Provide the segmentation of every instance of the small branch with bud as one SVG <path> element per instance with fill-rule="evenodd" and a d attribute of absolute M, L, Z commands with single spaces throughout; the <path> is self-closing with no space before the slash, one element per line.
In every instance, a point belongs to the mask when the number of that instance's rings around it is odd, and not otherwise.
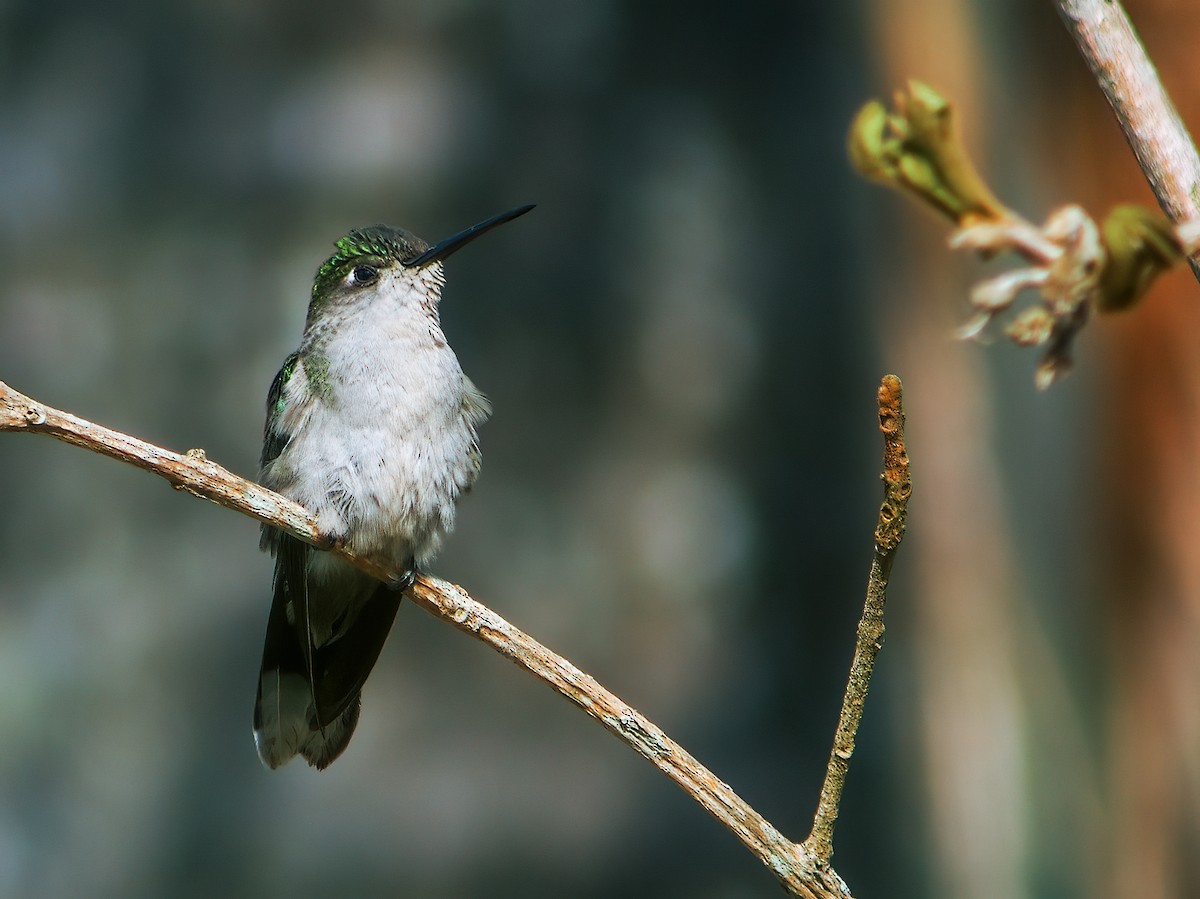
<path fill-rule="evenodd" d="M 1135 205 L 1118 206 L 1099 224 L 1080 206 L 1069 205 L 1052 212 L 1043 225 L 1036 226 L 999 202 L 978 173 L 959 139 L 951 105 L 927 85 L 911 80 L 906 91 L 897 92 L 894 112 L 875 100 L 860 109 L 850 129 L 848 148 L 851 160 L 864 175 L 912 195 L 951 219 L 957 227 L 950 239 L 951 248 L 974 250 L 986 258 L 1008 251 L 1024 258 L 1029 265 L 980 282 L 969 295 L 975 315 L 958 333 L 964 339 L 981 339 L 998 316 L 1009 311 L 1020 293 L 1028 289 L 1040 293 L 1040 302 L 1013 317 L 1004 332 L 1017 345 L 1043 347 L 1034 380 L 1044 390 L 1070 370 L 1072 345 L 1093 312 L 1106 313 L 1130 308 L 1140 300 L 1157 276 L 1200 248 L 1200 220 L 1189 220 L 1176 227 L 1157 212 Z"/>
<path fill-rule="evenodd" d="M 884 611 L 888 581 L 895 555 L 905 532 L 908 500 L 911 493 L 911 480 L 905 439 L 901 381 L 893 375 L 883 377 L 878 393 L 879 426 L 884 438 L 884 500 L 880 509 L 875 535 L 875 545 L 862 618 L 858 626 L 855 651 L 832 748 L 812 830 L 804 843 L 820 861 L 828 862 L 833 853 L 833 831 L 839 811 L 842 792 L 877 655 L 882 646 L 884 633 Z"/>
<path fill-rule="evenodd" d="M 811 899 L 849 899 L 851 892 L 831 866 L 833 827 L 862 709 L 883 632 L 882 612 L 891 560 L 903 534 L 910 485 L 904 443 L 900 380 L 886 375 L 879 391 L 880 424 L 885 443 L 885 499 L 881 509 L 866 604 L 828 771 L 812 833 L 803 843 L 793 843 L 656 725 L 582 671 L 467 594 L 460 586 L 422 574 L 405 593 L 416 605 L 488 645 L 556 690 L 663 772 L 735 836 L 773 872 L 790 894 Z M 357 555 L 327 538 L 309 511 L 283 496 L 237 476 L 208 459 L 202 449 L 180 454 L 41 404 L 0 382 L 0 430 L 45 434 L 128 463 L 163 477 L 175 488 L 246 514 L 319 548 L 337 554 L 378 580 L 394 583 L 404 572 Z"/>

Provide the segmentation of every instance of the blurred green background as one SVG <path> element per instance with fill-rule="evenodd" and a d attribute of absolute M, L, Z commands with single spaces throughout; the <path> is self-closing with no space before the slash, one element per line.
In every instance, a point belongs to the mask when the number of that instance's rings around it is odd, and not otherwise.
<path fill-rule="evenodd" d="M 1084 334 L 1079 372 L 1044 396 L 1032 390 L 1032 354 L 951 342 L 977 262 L 949 255 L 939 221 L 853 176 L 843 152 L 844 131 L 859 105 L 915 74 L 962 102 L 969 141 L 1002 197 L 1035 217 L 1068 198 L 1058 140 L 1134 169 L 1115 127 L 1090 144 L 1070 129 L 1068 108 L 1107 114 L 1052 9 L 1031 2 L 726 4 L 441 0 L 419 2 L 0 3 L 0 379 L 42 401 L 180 451 L 196 446 L 237 473 L 255 475 L 266 390 L 282 358 L 298 343 L 313 272 L 348 229 L 383 220 L 434 240 L 518 203 L 539 208 L 450 261 L 442 323 L 465 368 L 497 408 L 483 432 L 484 472 L 435 568 L 573 661 L 663 727 L 793 839 L 810 826 L 861 607 L 879 493 L 874 391 L 885 370 L 906 379 L 915 485 L 911 536 L 896 565 L 888 634 L 848 783 L 834 865 L 859 896 L 1092 896 L 1103 881 L 1121 794 L 1107 772 L 1116 743 L 1093 536 L 1097 411 L 1106 340 Z M 572 707 L 480 645 L 406 604 L 364 696 L 363 720 L 347 754 L 327 771 L 261 768 L 249 727 L 272 575 L 253 521 L 176 493 L 149 475 L 44 438 L 0 435 L 0 888 L 7 896 L 776 896 L 774 878 L 679 790 Z M 1169 857 L 1165 895 L 1196 877 L 1195 864 Z M 1170 817 L 1165 844 L 1188 846 L 1195 816 Z"/>

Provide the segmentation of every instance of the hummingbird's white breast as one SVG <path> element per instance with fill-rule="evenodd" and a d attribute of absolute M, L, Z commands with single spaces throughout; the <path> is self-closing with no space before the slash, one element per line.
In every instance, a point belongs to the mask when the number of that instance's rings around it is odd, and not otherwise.
<path fill-rule="evenodd" d="M 357 552 L 403 565 L 428 563 L 454 522 L 456 500 L 475 480 L 481 467 L 476 430 L 491 412 L 487 401 L 464 374 L 438 323 L 436 304 L 441 284 L 440 264 L 414 272 L 399 268 L 383 272 L 376 290 L 365 292 L 340 308 L 331 309 L 307 329 L 299 363 L 284 388 L 283 430 L 291 438 L 276 461 L 263 470 L 264 482 L 315 512 L 324 530 L 342 537 Z M 337 561 L 318 552 L 311 573 L 319 575 L 317 565 Z"/>

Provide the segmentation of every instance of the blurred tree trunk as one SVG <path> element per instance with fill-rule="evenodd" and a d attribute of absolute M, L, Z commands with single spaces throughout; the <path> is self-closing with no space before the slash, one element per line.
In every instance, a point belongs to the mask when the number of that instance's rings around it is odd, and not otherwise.
<path fill-rule="evenodd" d="M 1109 367 L 1102 395 L 1096 499 L 1098 614 L 1105 615 L 1110 704 L 1105 724 L 1110 831 L 1107 845 L 1109 896 L 1154 899 L 1197 894 L 1200 889 L 1200 859 L 1196 852 L 1200 798 L 1200 570 L 1200 376 L 1200 289 L 1190 273 L 1182 269 L 1160 283 L 1138 310 L 1103 324 Z M 1066 145 L 1098 148 L 1088 168 L 1063 167 L 1071 190 L 1096 210 L 1133 199 L 1154 205 L 1144 181 L 1102 106 L 1090 101 L 1097 88 L 1083 76 L 1070 80 L 1066 104 L 1088 110 L 1062 142 Z M 1127 7 L 1168 90 L 1193 135 L 1200 120 L 1200 85 L 1195 78 L 1195 49 L 1200 38 L 1200 15 L 1194 6 L 1166 0 L 1142 0 Z"/>

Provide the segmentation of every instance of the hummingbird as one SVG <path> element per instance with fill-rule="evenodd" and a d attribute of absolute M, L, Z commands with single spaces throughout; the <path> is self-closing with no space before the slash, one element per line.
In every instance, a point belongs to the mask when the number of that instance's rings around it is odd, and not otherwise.
<path fill-rule="evenodd" d="M 274 770 L 298 754 L 316 769 L 324 769 L 345 750 L 359 719 L 361 690 L 392 627 L 402 593 L 430 561 L 454 523 L 457 499 L 470 490 L 482 467 L 477 430 L 492 412 L 489 402 L 464 373 L 441 328 L 439 314 L 445 259 L 480 235 L 531 210 L 529 204 L 490 218 L 431 246 L 406 230 L 381 224 L 352 231 L 335 243 L 336 252 L 317 270 L 300 347 L 288 357 L 270 386 L 259 481 L 309 509 L 334 542 L 404 573 L 391 584 L 380 583 L 339 558 L 265 525 L 259 545 L 275 557 L 273 591 L 254 713 L 254 737 L 261 762 Z"/>

